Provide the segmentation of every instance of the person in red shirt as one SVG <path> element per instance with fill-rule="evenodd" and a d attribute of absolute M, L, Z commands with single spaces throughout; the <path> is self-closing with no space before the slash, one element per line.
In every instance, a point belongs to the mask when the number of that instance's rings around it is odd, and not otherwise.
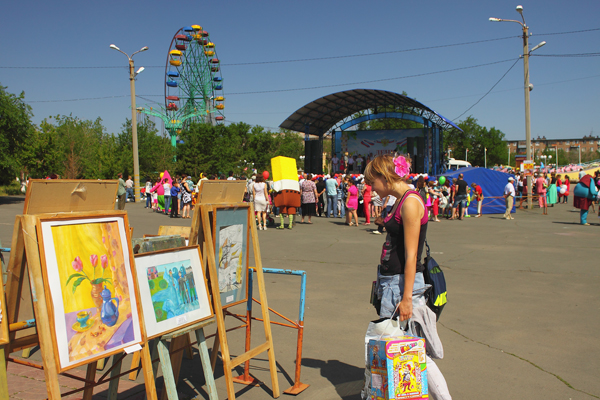
<path fill-rule="evenodd" d="M 481 208 L 482 210 L 482 205 L 484 197 L 480 186 L 473 182 L 471 185 L 474 191 L 475 198 L 477 201 L 477 209 L 478 215 L 477 213 L 476 218 L 481 217 L 482 213 Z"/>

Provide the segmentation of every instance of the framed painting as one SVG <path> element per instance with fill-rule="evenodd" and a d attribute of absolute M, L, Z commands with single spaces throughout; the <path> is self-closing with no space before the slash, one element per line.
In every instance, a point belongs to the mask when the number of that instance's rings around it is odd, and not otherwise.
<path fill-rule="evenodd" d="M 143 339 L 134 280 L 133 259 L 128 232 L 128 220 L 125 212 L 98 212 L 94 213 L 38 216 L 37 231 L 45 290 L 50 316 L 50 327 L 57 364 L 60 372 L 118 353 L 131 346 L 142 343 Z"/>
<path fill-rule="evenodd" d="M 202 265 L 199 245 L 139 254 L 135 256 L 135 260 L 140 298 L 148 340 L 212 317 L 213 313 L 208 292 L 208 286 Z"/>
<path fill-rule="evenodd" d="M 249 257 L 247 247 L 249 240 L 249 205 L 246 203 L 235 207 L 216 205 L 212 207 L 213 215 L 213 241 L 215 245 L 215 263 L 217 271 L 219 290 L 222 308 L 226 308 L 247 301 L 247 273 Z"/>

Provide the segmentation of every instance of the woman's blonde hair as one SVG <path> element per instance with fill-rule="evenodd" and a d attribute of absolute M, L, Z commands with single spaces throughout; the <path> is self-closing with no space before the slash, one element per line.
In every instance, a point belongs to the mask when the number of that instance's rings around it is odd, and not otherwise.
<path fill-rule="evenodd" d="M 379 155 L 372 160 L 366 167 L 364 172 L 365 180 L 368 184 L 372 184 L 373 181 L 378 178 L 383 178 L 388 182 L 392 183 L 404 180 L 405 176 L 399 176 L 396 172 L 396 167 L 394 163 L 394 157 L 391 155 Z M 406 155 L 402 155 L 408 163 L 412 163 L 410 157 L 407 153 Z"/>

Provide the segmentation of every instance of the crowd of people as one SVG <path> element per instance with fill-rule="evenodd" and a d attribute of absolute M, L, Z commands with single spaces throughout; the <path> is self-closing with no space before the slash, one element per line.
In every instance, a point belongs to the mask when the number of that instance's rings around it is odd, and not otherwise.
<path fill-rule="evenodd" d="M 396 200 L 393 196 L 382 196 L 365 181 L 365 175 L 360 173 L 371 160 L 371 156 L 354 155 L 332 160 L 333 165 L 346 168 L 347 173 L 337 173 L 330 175 L 300 174 L 298 189 L 301 195 L 301 206 L 297 211 L 299 221 L 293 223 L 312 224 L 314 216 L 343 219 L 347 226 L 371 225 L 378 218 L 385 218 Z M 245 201 L 253 201 L 259 230 L 265 230 L 275 222 L 271 215 L 278 216 L 280 211 L 273 204 L 273 182 L 268 180 L 269 175 L 267 171 L 262 174 L 255 174 L 249 177 L 235 177 L 232 171 L 228 176 L 201 176 L 196 186 L 190 176 L 176 176 L 171 183 L 160 180 L 153 181 L 148 178 L 142 191 L 146 198 L 146 208 L 173 217 L 190 218 L 193 197 L 202 180 L 247 180 Z M 476 182 L 466 182 L 462 173 L 456 178 L 439 177 L 435 179 L 423 174 L 407 174 L 403 179 L 408 186 L 418 192 L 425 204 L 428 220 L 435 222 L 445 220 L 461 220 L 472 217 L 481 217 L 484 198 L 482 187 Z M 548 209 L 556 204 L 567 204 L 572 191 L 569 176 L 550 172 L 536 171 L 532 177 L 532 191 L 535 201 L 542 211 L 542 215 L 547 215 Z M 527 191 L 526 176 L 520 172 L 508 179 L 503 194 L 506 207 L 504 218 L 514 219 L 511 213 L 514 204 L 519 209 L 527 208 Z M 118 208 L 124 210 L 125 202 L 134 199 L 131 175 L 125 182 L 119 173 Z M 600 189 L 600 170 L 590 181 Z M 477 204 L 476 215 L 468 215 L 471 202 Z M 371 233 L 380 234 L 386 229 L 379 224 Z M 596 200 L 591 202 L 587 208 L 595 212 Z"/>

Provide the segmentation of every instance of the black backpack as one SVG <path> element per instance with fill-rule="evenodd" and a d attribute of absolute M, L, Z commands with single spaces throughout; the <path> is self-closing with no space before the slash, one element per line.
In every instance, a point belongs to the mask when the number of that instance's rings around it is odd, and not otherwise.
<path fill-rule="evenodd" d="M 439 265 L 431 256 L 429 245 L 425 242 L 427 254 L 424 261 L 425 268 L 424 273 L 424 277 L 425 283 L 431 285 L 430 291 L 427 302 L 428 307 L 436 314 L 436 320 L 439 320 L 441 313 L 447 302 L 447 291 L 445 277 Z"/>

